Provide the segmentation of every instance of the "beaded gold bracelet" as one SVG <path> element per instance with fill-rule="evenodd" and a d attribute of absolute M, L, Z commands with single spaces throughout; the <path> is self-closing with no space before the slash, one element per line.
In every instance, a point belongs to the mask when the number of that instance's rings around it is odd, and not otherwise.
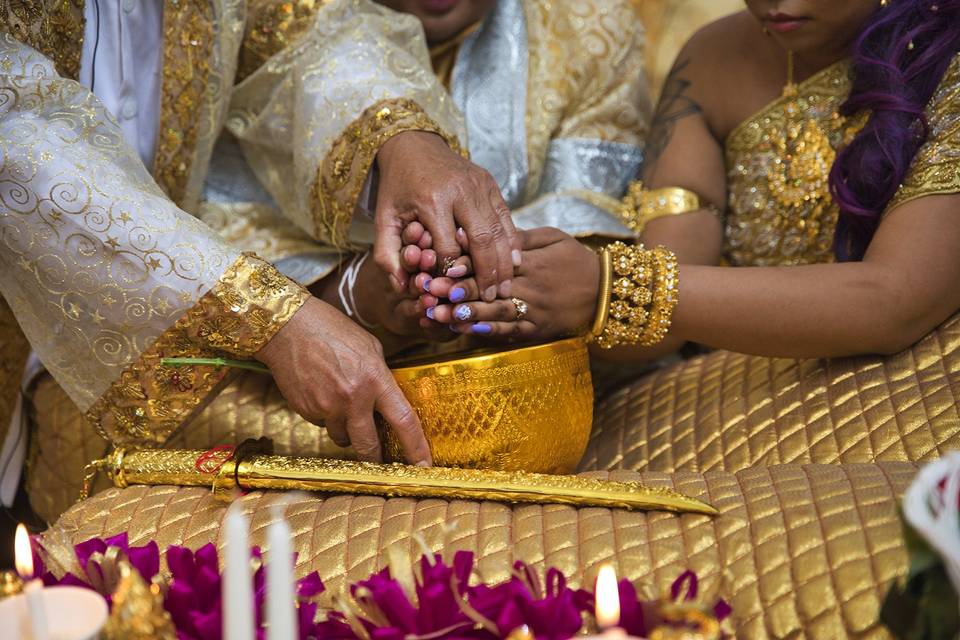
<path fill-rule="evenodd" d="M 602 348 L 608 349 L 616 346 L 640 344 L 644 346 L 650 346 L 659 342 L 664 338 L 670 326 L 672 314 L 678 299 L 678 286 L 677 263 L 675 255 L 663 247 L 647 250 L 641 245 L 629 246 L 621 242 L 614 242 L 604 249 L 609 255 L 612 269 L 608 316 L 605 322 L 598 331 L 596 322 L 594 326 L 596 343 Z"/>

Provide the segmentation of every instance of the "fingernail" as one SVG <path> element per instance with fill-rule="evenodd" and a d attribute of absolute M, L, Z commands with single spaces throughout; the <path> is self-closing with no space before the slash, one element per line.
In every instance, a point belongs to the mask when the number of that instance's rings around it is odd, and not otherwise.
<path fill-rule="evenodd" d="M 423 288 L 426 292 L 430 292 L 430 283 L 432 282 L 432 278 L 427 278 L 423 283 Z"/>
<path fill-rule="evenodd" d="M 484 323 L 475 323 L 471 328 L 472 333 L 481 334 L 489 334 L 492 330 L 491 325 Z"/>
<path fill-rule="evenodd" d="M 430 467 L 432 466 L 430 462 L 426 460 L 421 460 L 416 463 L 417 468 L 418 467 Z"/>
<path fill-rule="evenodd" d="M 427 308 L 425 313 L 426 317 L 432 320 L 434 319 L 435 311 L 435 307 L 431 307 Z"/>
<path fill-rule="evenodd" d="M 455 287 L 457 288 L 452 289 L 449 295 L 449 299 L 453 302 L 459 302 L 465 298 L 466 292 L 464 288 L 460 287 Z"/>
<path fill-rule="evenodd" d="M 472 316 L 472 311 L 468 305 L 461 305 L 455 308 L 454 314 L 457 318 L 462 321 L 469 320 Z"/>
<path fill-rule="evenodd" d="M 467 271 L 467 267 L 464 265 L 458 265 L 448 270 L 447 276 L 454 278 L 458 278 L 466 275 Z"/>
<path fill-rule="evenodd" d="M 488 302 L 492 302 L 496 298 L 496 294 L 497 290 L 495 285 L 492 285 L 486 289 L 483 294 L 483 299 Z"/>
<path fill-rule="evenodd" d="M 506 298 L 510 297 L 512 288 L 512 280 L 506 280 L 500 284 L 500 293 L 501 297 Z"/>
<path fill-rule="evenodd" d="M 511 253 L 512 258 L 512 262 L 515 267 L 521 266 L 522 256 L 520 250 L 513 249 Z"/>

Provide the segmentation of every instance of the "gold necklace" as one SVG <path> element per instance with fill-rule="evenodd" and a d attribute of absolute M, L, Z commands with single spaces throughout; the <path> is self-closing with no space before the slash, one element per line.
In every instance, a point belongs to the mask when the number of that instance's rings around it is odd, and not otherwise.
<path fill-rule="evenodd" d="M 773 126 L 769 132 L 776 156 L 769 175 L 771 192 L 777 202 L 786 209 L 785 215 L 791 218 L 791 223 L 803 229 L 812 226 L 808 231 L 815 234 L 818 229 L 820 217 L 831 204 L 828 176 L 835 158 L 835 152 L 830 143 L 830 138 L 815 118 L 806 115 L 800 101 L 798 86 L 794 81 L 794 53 L 788 50 L 787 59 L 787 81 L 781 96 L 785 100 L 783 128 Z M 844 118 L 835 113 L 830 124 L 843 128 Z M 792 219 L 796 213 L 805 214 L 799 219 Z"/>

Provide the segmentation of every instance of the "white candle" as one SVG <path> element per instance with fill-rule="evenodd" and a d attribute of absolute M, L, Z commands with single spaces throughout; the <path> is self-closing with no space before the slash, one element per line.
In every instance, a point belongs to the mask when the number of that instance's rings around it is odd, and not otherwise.
<path fill-rule="evenodd" d="M 225 534 L 225 565 L 222 588 L 224 605 L 223 626 L 223 636 L 225 640 L 253 640 L 255 636 L 254 603 L 248 533 L 248 520 L 243 514 L 237 502 L 228 510 L 224 526 Z"/>
<path fill-rule="evenodd" d="M 281 512 L 277 509 L 274 523 L 269 527 L 267 534 L 268 551 L 266 584 L 267 594 L 267 610 L 266 615 L 268 640 L 296 640 L 298 636 L 294 600 L 295 596 L 292 554 L 291 531 Z"/>
<path fill-rule="evenodd" d="M 34 570 L 30 543 L 28 534 L 23 524 L 18 524 L 15 536 L 15 562 L 18 573 L 25 582 L 23 590 L 24 600 L 28 610 L 29 621 L 28 638 L 35 640 L 48 640 L 49 636 L 46 615 L 42 593 L 43 587 L 42 582 L 34 577 Z"/>

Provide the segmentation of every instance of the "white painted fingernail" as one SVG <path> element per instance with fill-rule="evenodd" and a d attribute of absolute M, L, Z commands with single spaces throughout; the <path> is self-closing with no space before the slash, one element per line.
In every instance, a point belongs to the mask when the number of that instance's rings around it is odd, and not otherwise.
<path fill-rule="evenodd" d="M 511 252 L 512 262 L 515 267 L 520 267 L 522 259 L 522 253 L 518 250 L 515 249 Z"/>
<path fill-rule="evenodd" d="M 487 302 L 492 302 L 496 297 L 497 290 L 495 285 L 492 285 L 486 289 L 483 293 L 483 299 Z"/>
<path fill-rule="evenodd" d="M 448 270 L 446 275 L 450 277 L 457 278 L 464 276 L 467 272 L 467 267 L 464 265 L 458 265 Z"/>
<path fill-rule="evenodd" d="M 418 467 L 422 467 L 427 468 L 432 466 L 430 462 L 426 460 L 421 460 L 416 463 L 417 468 Z"/>

